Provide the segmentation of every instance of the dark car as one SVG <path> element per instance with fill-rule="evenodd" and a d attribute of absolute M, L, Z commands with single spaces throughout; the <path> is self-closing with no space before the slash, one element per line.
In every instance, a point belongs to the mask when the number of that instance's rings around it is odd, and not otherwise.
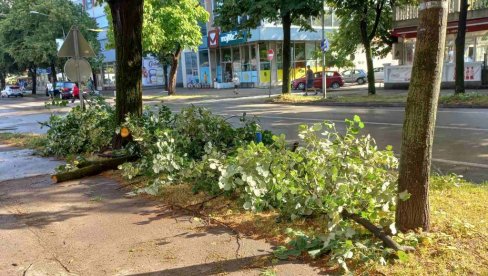
<path fill-rule="evenodd" d="M 72 91 L 75 84 L 74 82 L 57 82 L 53 83 L 53 89 L 48 93 L 54 97 L 58 97 L 61 99 L 69 99 L 73 98 Z"/>
<path fill-rule="evenodd" d="M 327 88 L 331 88 L 336 89 L 341 87 L 344 85 L 344 81 L 340 73 L 339 73 L 335 71 L 327 71 L 325 72 L 326 76 L 326 82 Z M 303 90 L 305 89 L 306 79 L 305 77 L 297 79 L 296 79 L 292 81 L 291 85 L 293 90 Z M 322 89 L 322 72 L 316 72 L 318 73 L 314 73 L 314 78 L 313 87 L 317 89 Z"/>

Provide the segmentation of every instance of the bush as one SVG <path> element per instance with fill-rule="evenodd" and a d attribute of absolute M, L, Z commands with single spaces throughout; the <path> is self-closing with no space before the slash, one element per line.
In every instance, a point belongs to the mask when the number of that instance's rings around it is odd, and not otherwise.
<path fill-rule="evenodd" d="M 115 116 L 114 109 L 101 98 L 87 101 L 86 110 L 82 111 L 79 106 L 74 107 L 66 116 L 52 115 L 47 122 L 42 123 L 50 128 L 47 132 L 46 145 L 43 153 L 47 155 L 64 156 L 74 154 L 90 153 L 102 150 L 110 145 L 115 129 Z"/>

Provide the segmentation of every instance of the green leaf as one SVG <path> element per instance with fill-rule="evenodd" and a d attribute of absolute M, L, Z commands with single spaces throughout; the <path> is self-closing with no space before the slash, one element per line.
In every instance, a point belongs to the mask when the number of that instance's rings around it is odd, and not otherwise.
<path fill-rule="evenodd" d="M 396 252 L 397 256 L 399 261 L 403 263 L 408 261 L 409 259 L 409 255 L 405 252 L 400 250 Z"/>

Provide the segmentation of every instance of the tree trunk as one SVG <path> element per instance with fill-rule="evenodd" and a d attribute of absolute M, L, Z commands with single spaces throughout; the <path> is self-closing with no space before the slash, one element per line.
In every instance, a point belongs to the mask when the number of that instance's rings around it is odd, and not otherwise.
<path fill-rule="evenodd" d="M 32 94 L 35 95 L 37 91 L 37 67 L 33 67 L 35 68 L 29 68 L 29 70 L 32 80 Z"/>
<path fill-rule="evenodd" d="M 164 86 L 166 88 L 163 88 L 167 91 L 169 91 L 168 78 L 168 64 L 164 63 L 163 66 L 163 70 Z"/>
<path fill-rule="evenodd" d="M 0 71 L 0 89 L 4 89 L 6 85 L 6 75 L 5 73 L 1 73 Z"/>
<path fill-rule="evenodd" d="M 428 193 L 433 139 L 437 107 L 442 76 L 447 20 L 447 0 L 442 0 L 443 7 L 426 5 L 429 0 L 423 0 L 421 4 L 428 8 L 419 11 L 419 23 L 415 54 L 406 109 L 402 140 L 398 186 L 398 193 L 407 192 L 411 195 L 406 201 L 399 199 L 396 211 L 396 227 L 401 231 L 415 230 L 419 228 L 428 231 L 430 226 Z"/>
<path fill-rule="evenodd" d="M 122 123 L 125 119 L 126 115 L 130 113 L 139 116 L 142 112 L 142 88 L 141 84 L 142 68 L 142 32 L 143 4 L 143 0 L 112 0 L 108 1 L 112 14 L 114 30 L 114 36 L 116 48 L 116 103 L 117 123 Z"/>
<path fill-rule="evenodd" d="M 368 91 L 368 95 L 372 95 L 376 94 L 375 85 L 374 72 L 372 55 L 371 46 L 371 41 L 368 36 L 368 28 L 366 18 L 365 20 L 361 20 L 360 25 L 361 40 L 365 51 L 367 66 L 367 71 Z M 367 8 L 365 4 L 364 13 L 365 14 L 367 14 Z"/>
<path fill-rule="evenodd" d="M 119 124 L 123 122 L 128 114 L 132 114 L 138 116 L 142 115 L 142 86 L 141 82 L 142 78 L 142 33 L 143 11 L 143 0 L 107 0 L 111 11 L 116 52 L 116 122 Z M 113 141 L 113 148 L 120 148 L 122 144 L 122 139 L 118 134 Z"/>
<path fill-rule="evenodd" d="M 461 4 L 459 16 L 458 27 L 458 31 L 457 36 L 455 41 L 456 51 L 455 79 L 455 94 L 465 93 L 465 82 L 464 61 L 465 43 L 467 16 L 468 9 L 469 5 L 468 6 L 467 0 L 461 0 L 460 3 Z"/>
<path fill-rule="evenodd" d="M 53 83 L 57 81 L 57 74 L 55 65 L 54 60 L 51 64 L 51 82 L 53 82 Z"/>
<path fill-rule="evenodd" d="M 291 92 L 290 70 L 291 66 L 291 27 L 292 21 L 290 13 L 286 13 L 282 18 L 283 34 L 283 75 L 282 94 L 287 94 Z"/>
<path fill-rule="evenodd" d="M 172 57 L 172 62 L 170 71 L 169 84 L 168 91 L 168 95 L 174 95 L 176 94 L 176 90 L 177 72 L 179 63 L 179 59 L 182 50 L 180 45 L 178 44 L 176 49 Z"/>

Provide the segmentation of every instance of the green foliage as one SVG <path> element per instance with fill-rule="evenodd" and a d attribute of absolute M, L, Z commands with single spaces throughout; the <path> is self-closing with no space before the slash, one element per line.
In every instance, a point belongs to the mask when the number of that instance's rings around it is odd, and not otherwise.
<path fill-rule="evenodd" d="M 66 116 L 51 115 L 50 120 L 42 124 L 49 127 L 44 154 L 48 155 L 65 156 L 72 154 L 90 153 L 102 150 L 110 144 L 115 130 L 114 109 L 101 98 L 86 101 L 87 105 L 86 111 L 82 111 L 79 106 L 74 107 Z"/>
<path fill-rule="evenodd" d="M 18 0 L 13 2 L 5 17 L 0 22 L 0 39 L 2 46 L 2 50 L 9 55 L 20 69 L 31 68 L 50 65 L 59 61 L 56 54 L 57 50 L 55 39 L 63 37 L 63 31 L 68 32 L 71 25 L 77 24 L 83 34 L 91 44 L 97 54 L 100 48 L 99 43 L 96 38 L 97 34 L 86 30 L 89 28 L 97 28 L 96 21 L 88 16 L 82 9 L 81 5 L 76 5 L 71 1 L 59 0 L 43 1 Z M 30 11 L 35 11 L 46 14 L 47 16 L 40 14 L 31 14 Z"/>

